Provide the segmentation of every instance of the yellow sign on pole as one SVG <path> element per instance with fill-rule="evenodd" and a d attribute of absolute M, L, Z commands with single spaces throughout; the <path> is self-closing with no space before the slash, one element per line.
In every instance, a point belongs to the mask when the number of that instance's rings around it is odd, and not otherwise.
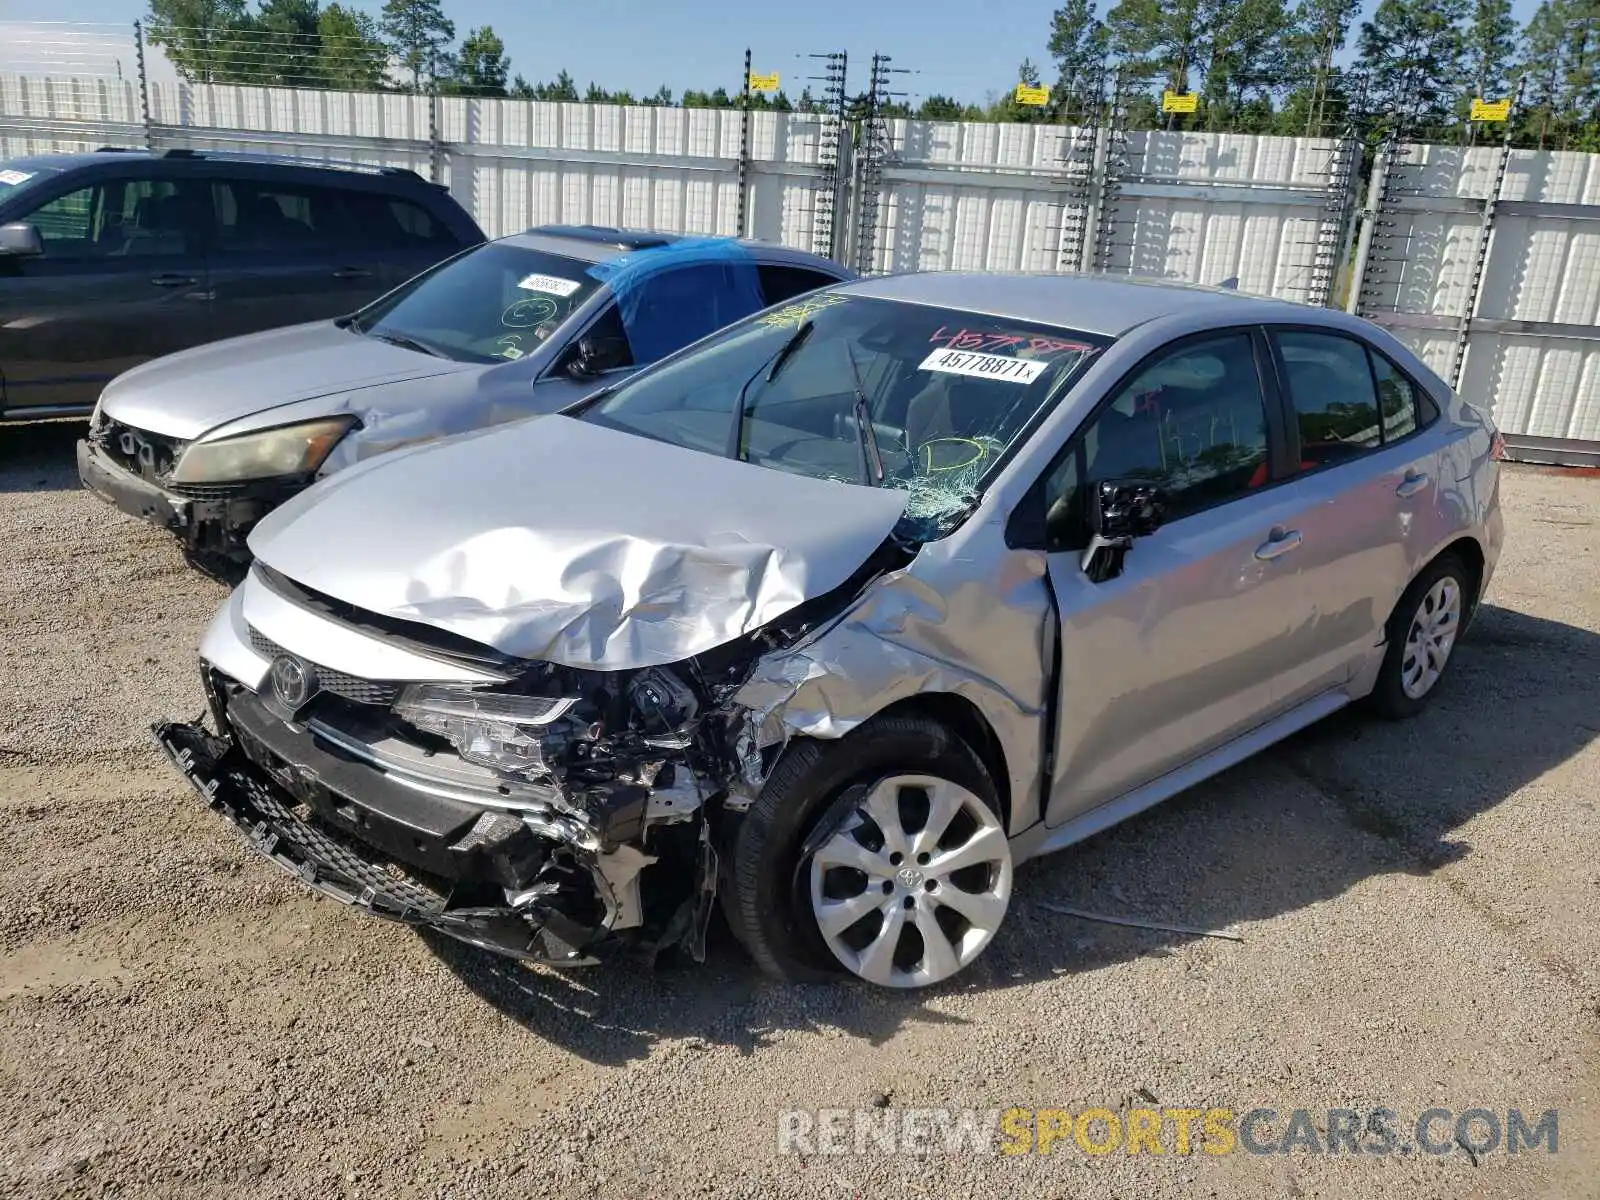
<path fill-rule="evenodd" d="M 1479 97 L 1474 97 L 1471 102 L 1470 111 L 1470 120 L 1477 122 L 1508 122 L 1511 103 L 1510 98 L 1491 102 Z"/>
<path fill-rule="evenodd" d="M 1047 105 L 1049 100 L 1049 88 L 1045 86 L 1035 86 L 1019 83 L 1015 89 L 1015 100 L 1017 104 L 1025 106 L 1035 106 L 1042 107 Z"/>
<path fill-rule="evenodd" d="M 775 72 L 770 74 L 759 74 L 752 72 L 748 75 L 748 87 L 751 92 L 766 92 L 777 91 L 780 86 L 780 74 Z"/>
<path fill-rule="evenodd" d="M 1169 90 L 1163 90 L 1161 107 L 1163 112 L 1174 113 L 1193 113 L 1197 111 L 1198 98 L 1197 94 L 1189 93 L 1179 93 Z"/>

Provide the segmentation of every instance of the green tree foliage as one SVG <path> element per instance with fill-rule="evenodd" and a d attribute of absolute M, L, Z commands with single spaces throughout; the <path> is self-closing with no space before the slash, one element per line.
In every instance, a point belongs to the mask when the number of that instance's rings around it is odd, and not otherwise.
<path fill-rule="evenodd" d="M 1057 83 L 1053 86 L 1050 109 L 1052 116 L 1082 117 L 1097 104 L 1103 88 L 1102 72 L 1109 50 L 1107 30 L 1096 14 L 1093 0 L 1069 0 L 1052 14 L 1047 50 L 1056 65 Z"/>
<path fill-rule="evenodd" d="M 449 49 L 455 37 L 455 25 L 444 15 L 440 0 L 386 0 L 379 19 L 379 25 L 390 49 L 405 74 L 412 89 L 417 91 L 451 73 Z"/>
<path fill-rule="evenodd" d="M 1536 146 L 1593 151 L 1600 150 L 1600 0 L 1544 0 L 1531 18 L 1524 34 L 1522 54 L 1516 69 L 1525 80 L 1518 125 L 1522 138 Z"/>
<path fill-rule="evenodd" d="M 1506 93 L 1517 47 L 1518 29 L 1512 16 L 1510 0 L 1475 0 L 1465 39 L 1465 57 L 1468 81 L 1474 95 L 1485 98 L 1501 97 Z"/>
<path fill-rule="evenodd" d="M 383 86 L 387 64 L 388 51 L 379 35 L 376 23 L 370 15 L 333 3 L 322 10 L 317 23 L 319 73 L 324 87 L 347 90 L 377 90 Z"/>
<path fill-rule="evenodd" d="M 245 0 L 153 0 L 145 24 L 150 41 L 161 47 L 180 75 L 193 82 L 223 82 L 237 69 L 232 60 L 235 37 L 246 16 Z"/>
<path fill-rule="evenodd" d="M 444 91 L 467 96 L 503 96 L 507 94 L 510 63 L 502 39 L 488 25 L 468 32 L 453 60 L 451 74 Z"/>
<path fill-rule="evenodd" d="M 1370 76 L 1369 100 L 1375 110 L 1412 133 L 1431 133 L 1448 124 L 1461 97 L 1466 93 L 1464 24 L 1471 0 L 1380 0 L 1371 20 L 1362 25 L 1358 47 Z"/>

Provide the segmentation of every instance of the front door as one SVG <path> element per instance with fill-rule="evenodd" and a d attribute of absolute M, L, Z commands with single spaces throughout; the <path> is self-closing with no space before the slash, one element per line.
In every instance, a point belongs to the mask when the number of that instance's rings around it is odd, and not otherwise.
<path fill-rule="evenodd" d="M 1060 620 L 1060 664 L 1056 740 L 1047 823 L 1057 826 L 1189 762 L 1275 716 L 1283 708 L 1283 681 L 1299 654 L 1293 635 L 1301 592 L 1295 573 L 1294 488 L 1272 485 L 1286 465 L 1269 450 L 1278 418 L 1265 380 L 1269 361 L 1263 337 L 1246 330 L 1187 339 L 1137 368 L 1060 456 L 1046 481 L 1050 536 L 1048 568 Z M 1094 583 L 1081 567 L 1087 487 L 1112 478 L 1156 482 L 1168 496 L 1168 521 L 1128 551 L 1121 575 Z"/>
<path fill-rule="evenodd" d="M 38 228 L 45 252 L 36 258 L 0 257 L 0 363 L 4 363 L 7 413 L 88 411 L 110 378 L 146 360 L 207 341 L 212 335 L 209 283 L 204 252 L 210 217 L 206 191 L 189 180 L 130 176 L 106 179 L 53 197 L 19 219 Z"/>

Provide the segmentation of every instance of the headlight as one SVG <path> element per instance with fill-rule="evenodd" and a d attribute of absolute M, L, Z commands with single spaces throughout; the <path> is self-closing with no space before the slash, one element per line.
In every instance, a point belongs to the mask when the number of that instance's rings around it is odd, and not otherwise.
<path fill-rule="evenodd" d="M 334 446 L 355 423 L 354 416 L 346 415 L 315 420 L 213 441 L 197 441 L 190 444 L 182 454 L 171 476 L 174 483 L 206 483 L 261 479 L 308 473 L 317 469 Z"/>
<path fill-rule="evenodd" d="M 576 698 L 554 698 L 488 693 L 444 685 L 407 685 L 394 707 L 396 714 L 416 728 L 447 738 L 463 759 L 506 773 L 536 777 L 547 771 L 540 738 L 547 728 L 579 702 Z"/>

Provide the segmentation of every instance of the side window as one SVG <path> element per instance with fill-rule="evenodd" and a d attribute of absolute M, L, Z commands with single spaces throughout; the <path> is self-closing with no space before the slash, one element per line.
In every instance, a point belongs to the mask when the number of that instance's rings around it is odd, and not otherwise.
<path fill-rule="evenodd" d="M 762 289 L 767 306 L 774 305 L 836 282 L 836 278 L 811 269 L 786 265 L 760 265 L 759 272 Z"/>
<path fill-rule="evenodd" d="M 764 307 L 757 273 L 743 263 L 701 262 L 674 266 L 642 278 L 620 294 L 618 305 L 634 358 L 640 364 L 652 363 Z"/>
<path fill-rule="evenodd" d="M 281 184 L 265 180 L 233 180 L 212 184 L 218 224 L 217 249 L 219 253 L 322 251 L 336 242 L 344 227 L 338 192 L 332 189 Z"/>
<path fill-rule="evenodd" d="M 634 365 L 635 359 L 617 304 L 613 302 L 609 305 L 583 335 L 583 339 L 589 342 L 600 355 L 600 361 L 597 365 L 603 370 L 611 370 Z"/>
<path fill-rule="evenodd" d="M 349 236 L 360 244 L 369 248 L 406 250 L 435 249 L 442 252 L 459 247 L 459 240 L 424 208 L 410 201 L 390 197 L 378 192 L 351 189 L 343 192 L 343 200 L 349 223 Z"/>
<path fill-rule="evenodd" d="M 1370 357 L 1381 409 L 1383 438 L 1386 443 L 1405 437 L 1430 419 L 1425 415 L 1420 423 L 1417 389 L 1388 359 L 1372 351 Z"/>
<path fill-rule="evenodd" d="M 1045 485 L 1053 548 L 1078 548 L 1087 542 L 1086 499 L 1088 486 L 1112 479 L 1154 482 L 1166 492 L 1170 521 L 1244 495 L 1268 481 L 1268 431 L 1265 401 L 1250 334 L 1241 332 L 1189 343 L 1142 368 L 1083 431 L 1051 470 Z"/>
<path fill-rule="evenodd" d="M 1282 331 L 1275 335 L 1285 369 L 1287 385 L 1297 421 L 1303 466 L 1310 467 L 1345 461 L 1383 443 L 1377 398 L 1364 346 L 1350 338 L 1302 331 Z"/>
<path fill-rule="evenodd" d="M 24 218 L 39 229 L 47 257 L 56 261 L 80 261 L 137 257 L 194 256 L 201 252 L 210 218 L 202 189 L 185 181 L 142 179 L 114 179 L 72 192 L 49 201 Z"/>

